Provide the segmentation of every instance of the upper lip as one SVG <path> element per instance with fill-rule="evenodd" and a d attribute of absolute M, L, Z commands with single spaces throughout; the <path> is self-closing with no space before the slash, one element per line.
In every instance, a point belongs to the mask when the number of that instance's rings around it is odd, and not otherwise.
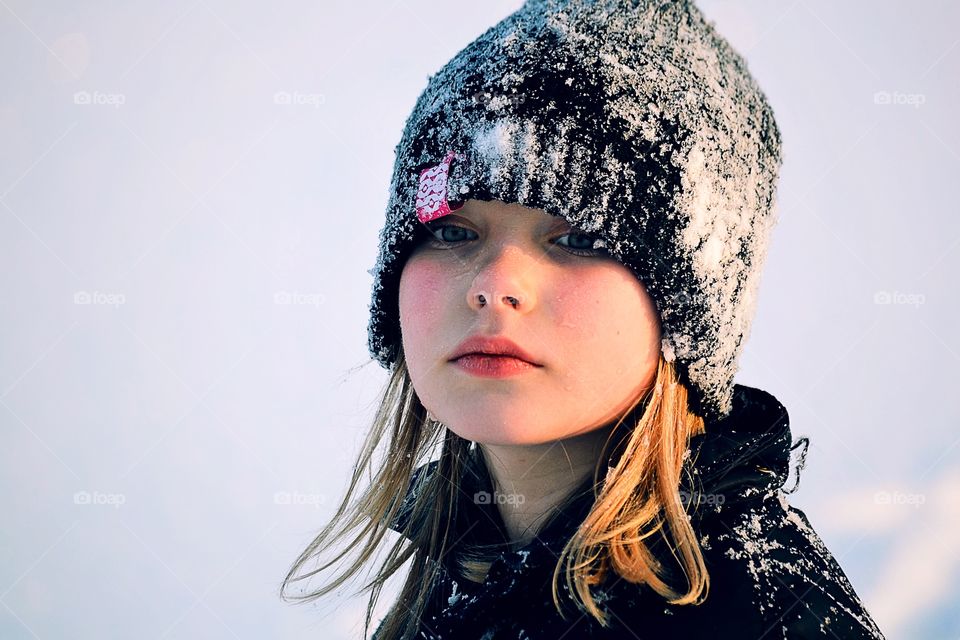
<path fill-rule="evenodd" d="M 449 360 L 452 361 L 469 354 L 484 354 L 514 357 L 538 366 L 542 366 L 536 361 L 534 357 L 510 340 L 504 337 L 475 335 L 467 338 L 458 346 Z"/>

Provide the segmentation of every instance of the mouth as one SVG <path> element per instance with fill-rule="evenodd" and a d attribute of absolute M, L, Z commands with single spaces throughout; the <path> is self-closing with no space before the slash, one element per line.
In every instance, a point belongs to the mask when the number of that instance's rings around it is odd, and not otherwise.
<path fill-rule="evenodd" d="M 542 366 L 534 356 L 505 336 L 490 336 L 477 334 L 471 337 L 461 343 L 450 357 L 450 361 L 454 362 L 470 356 L 476 359 L 512 359 L 520 361 L 532 366 Z"/>
<path fill-rule="evenodd" d="M 465 372 L 475 376 L 491 378 L 502 378 L 516 375 L 542 368 L 542 365 L 535 364 L 511 355 L 480 353 L 468 353 L 452 360 L 452 363 Z"/>

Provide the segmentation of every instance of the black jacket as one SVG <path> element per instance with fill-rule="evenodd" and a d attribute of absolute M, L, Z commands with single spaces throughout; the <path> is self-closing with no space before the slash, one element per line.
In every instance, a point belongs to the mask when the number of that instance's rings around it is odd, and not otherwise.
<path fill-rule="evenodd" d="M 782 488 L 787 479 L 792 446 L 787 410 L 770 393 L 736 384 L 733 410 L 727 418 L 707 425 L 706 433 L 693 437 L 687 464 L 697 483 L 681 487 L 689 497 L 697 486 L 701 500 L 690 521 L 698 535 L 710 579 L 709 595 L 702 605 L 671 606 L 648 587 L 616 580 L 594 593 L 614 624 L 604 629 L 594 618 L 577 610 L 566 595 L 561 572 L 559 592 L 567 619 L 562 619 L 551 600 L 550 581 L 561 548 L 594 503 L 589 491 L 540 532 L 531 543 L 515 551 L 505 551 L 497 557 L 483 584 L 455 578 L 446 559 L 427 611 L 421 618 L 420 638 L 450 640 L 491 639 L 541 640 L 576 640 L 581 638 L 668 639 L 726 638 L 768 640 L 784 638 L 880 639 L 884 638 L 844 573 L 802 511 L 788 504 Z M 496 505 L 463 499 L 465 512 L 457 514 L 457 529 L 463 540 L 506 542 L 505 528 Z M 464 492 L 491 491 L 490 478 L 481 465 L 464 479 Z M 436 462 L 418 467 L 416 476 L 434 471 Z M 685 584 L 680 573 L 668 583 L 681 590 Z M 390 527 L 400 532 L 404 519 L 401 515 Z M 413 499 L 413 481 L 406 501 Z"/>

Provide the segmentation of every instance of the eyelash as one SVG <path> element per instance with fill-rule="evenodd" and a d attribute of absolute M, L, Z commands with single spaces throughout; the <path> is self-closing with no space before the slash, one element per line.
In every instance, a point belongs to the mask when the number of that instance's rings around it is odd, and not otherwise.
<path fill-rule="evenodd" d="M 448 223 L 430 224 L 425 225 L 427 232 L 427 240 L 438 245 L 447 246 L 455 246 L 467 240 L 456 241 L 452 242 L 443 240 L 437 237 L 436 233 L 446 227 L 452 227 L 470 231 L 464 226 Z M 594 248 L 584 249 L 565 247 L 561 245 L 561 249 L 578 256 L 587 257 L 605 254 L 603 249 Z M 593 235 L 574 230 L 556 237 L 558 238 L 570 235 L 579 235 L 593 238 Z"/>

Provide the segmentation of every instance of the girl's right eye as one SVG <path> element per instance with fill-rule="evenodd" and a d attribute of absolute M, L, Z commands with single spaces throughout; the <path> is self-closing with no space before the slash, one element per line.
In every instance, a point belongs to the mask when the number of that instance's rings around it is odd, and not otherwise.
<path fill-rule="evenodd" d="M 432 241 L 435 245 L 444 246 L 458 243 L 466 240 L 462 236 L 464 231 L 472 233 L 469 229 L 456 225 L 446 223 L 436 224 L 427 223 L 425 226 L 428 232 L 428 239 Z M 445 236 L 444 230 L 452 228 L 455 232 Z"/>

